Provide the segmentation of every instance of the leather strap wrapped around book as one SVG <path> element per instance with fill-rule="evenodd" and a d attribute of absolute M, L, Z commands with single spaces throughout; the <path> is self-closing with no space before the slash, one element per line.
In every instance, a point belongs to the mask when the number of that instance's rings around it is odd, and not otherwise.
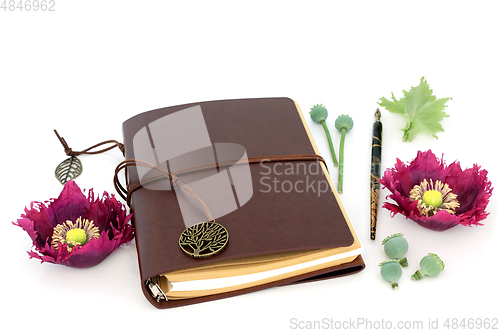
<path fill-rule="evenodd" d="M 186 185 L 179 181 L 176 175 L 180 175 L 216 167 L 222 167 L 240 164 L 249 164 L 263 162 L 279 162 L 302 161 L 318 161 L 323 163 L 327 167 L 324 159 L 320 155 L 314 154 L 299 154 L 297 155 L 290 155 L 268 156 L 253 157 L 246 159 L 234 160 L 198 166 L 177 171 L 173 174 L 148 162 L 134 159 L 125 160 L 118 165 L 115 170 L 114 181 L 115 188 L 118 194 L 126 201 L 128 206 L 130 207 L 131 194 L 144 185 L 158 180 L 167 178 L 171 181 L 173 186 L 180 186 L 186 193 L 199 201 L 210 221 L 211 214 L 206 212 L 208 209 L 201 199 Z M 161 174 L 131 185 L 128 185 L 126 190 L 121 184 L 118 177 L 120 171 L 132 166 L 144 166 L 159 171 Z"/>

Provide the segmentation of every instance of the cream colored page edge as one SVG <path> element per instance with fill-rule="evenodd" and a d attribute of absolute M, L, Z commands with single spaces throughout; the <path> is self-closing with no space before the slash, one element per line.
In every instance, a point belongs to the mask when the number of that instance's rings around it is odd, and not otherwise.
<path fill-rule="evenodd" d="M 171 288 L 167 294 L 168 299 L 171 300 L 197 297 L 217 294 L 239 290 L 274 282 L 297 276 L 311 272 L 351 262 L 359 255 L 350 253 L 351 257 L 346 254 L 346 256 L 333 261 L 320 263 L 316 265 L 297 269 L 293 268 L 289 269 L 285 268 L 279 269 L 281 273 L 276 275 L 252 279 L 249 282 L 237 283 L 235 279 L 231 279 L 232 281 L 228 283 L 225 279 L 214 279 L 212 285 L 204 285 L 198 284 L 199 281 L 182 282 L 176 283 L 171 283 Z M 265 276 L 266 272 L 261 273 L 251 274 L 257 276 L 261 275 Z M 303 264 L 307 266 L 308 262 Z"/>
<path fill-rule="evenodd" d="M 346 262 L 344 258 L 352 258 L 353 261 L 356 256 L 360 254 L 360 249 L 341 253 L 334 253 L 337 252 L 331 249 L 329 255 L 324 256 L 317 258 L 309 258 L 311 260 L 301 261 L 288 265 L 279 267 L 260 272 L 254 272 L 247 274 L 236 276 L 232 276 L 209 279 L 202 279 L 183 281 L 176 281 L 172 279 L 167 275 L 167 279 L 170 281 L 173 288 L 168 291 L 181 291 L 204 290 L 215 289 L 224 287 L 245 285 L 249 283 L 259 284 L 263 281 L 271 279 L 272 281 L 280 279 L 278 277 L 288 274 L 292 276 L 310 272 L 323 268 L 337 266 L 339 261 Z"/>
<path fill-rule="evenodd" d="M 300 254 L 292 253 L 294 254 L 274 254 L 270 257 L 277 260 L 266 260 L 246 262 L 246 258 L 231 261 L 231 265 L 218 266 L 201 269 L 175 271 L 163 275 L 173 283 L 201 280 L 206 280 L 225 279 L 233 277 L 238 278 L 257 276 L 256 274 L 267 274 L 265 278 L 275 275 L 281 274 L 279 270 L 282 269 L 296 270 L 304 268 L 307 266 L 314 266 L 315 262 L 323 261 L 332 263 L 344 253 L 347 255 L 353 255 L 351 251 L 344 251 L 345 248 L 335 248 L 331 249 L 311 250 L 301 252 Z"/>

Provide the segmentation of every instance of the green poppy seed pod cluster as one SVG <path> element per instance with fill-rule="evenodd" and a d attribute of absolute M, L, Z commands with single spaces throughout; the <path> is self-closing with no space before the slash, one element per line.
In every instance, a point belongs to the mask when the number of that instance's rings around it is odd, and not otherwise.
<path fill-rule="evenodd" d="M 309 112 L 312 120 L 317 123 L 321 124 L 325 130 L 332 155 L 334 166 L 339 166 L 338 187 L 337 189 L 340 194 L 343 192 L 343 175 L 344 153 L 344 147 L 345 137 L 346 133 L 350 131 L 353 127 L 353 122 L 352 118 L 347 115 L 342 115 L 337 118 L 335 122 L 335 127 L 339 130 L 341 134 L 341 138 L 339 152 L 339 163 L 337 160 L 335 152 L 329 131 L 326 124 L 326 119 L 328 116 L 328 111 L 321 103 L 312 107 Z"/>
<path fill-rule="evenodd" d="M 388 257 L 395 260 L 398 260 L 402 267 L 407 267 L 408 265 L 407 259 L 405 256 L 408 250 L 409 246 L 407 240 L 403 236 L 405 235 L 398 233 L 390 236 L 383 240 L 382 243 L 385 252 Z"/>
<path fill-rule="evenodd" d="M 381 274 L 384 280 L 390 282 L 393 289 L 397 289 L 398 285 L 398 282 L 402 275 L 402 267 L 407 267 L 408 263 L 405 256 L 409 248 L 408 243 L 401 233 L 396 233 L 386 238 L 381 242 L 384 247 L 384 251 L 391 260 L 383 262 L 379 264 Z M 435 277 L 441 273 L 444 269 L 444 262 L 435 254 L 430 253 L 420 260 L 420 270 L 418 270 L 410 277 L 414 280 L 421 280 L 424 276 Z"/>

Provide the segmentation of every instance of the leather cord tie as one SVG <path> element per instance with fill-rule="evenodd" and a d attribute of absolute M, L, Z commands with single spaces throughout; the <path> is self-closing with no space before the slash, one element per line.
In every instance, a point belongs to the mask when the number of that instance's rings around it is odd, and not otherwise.
<path fill-rule="evenodd" d="M 59 135 L 57 131 L 53 130 L 64 148 L 66 155 L 71 156 L 76 156 L 84 154 L 99 154 L 110 150 L 118 147 L 124 155 L 124 145 L 115 140 L 110 140 L 104 141 L 86 149 L 81 151 L 73 151 L 68 145 L 65 139 Z M 106 144 L 114 144 L 109 147 L 96 151 L 91 151 L 91 150 Z"/>
<path fill-rule="evenodd" d="M 207 206 L 195 192 L 185 184 L 179 181 L 177 176 L 216 167 L 223 167 L 241 164 L 248 164 L 262 162 L 278 162 L 301 161 L 315 161 L 322 162 L 326 168 L 326 163 L 320 155 L 312 154 L 305 154 L 301 155 L 290 155 L 268 156 L 254 157 L 246 159 L 234 160 L 217 163 L 209 164 L 177 171 L 173 174 L 157 166 L 145 161 L 130 159 L 122 161 L 115 169 L 114 182 L 115 188 L 118 194 L 126 201 L 129 208 L 131 204 L 131 196 L 134 191 L 149 183 L 163 179 L 169 179 L 174 187 L 180 187 L 186 193 L 198 201 L 201 205 L 209 221 L 213 220 L 212 216 Z M 125 170 L 127 178 L 127 168 L 133 166 L 144 166 L 159 171 L 160 175 L 146 179 L 132 185 L 128 184 L 126 190 L 121 184 L 118 177 L 120 171 Z"/>

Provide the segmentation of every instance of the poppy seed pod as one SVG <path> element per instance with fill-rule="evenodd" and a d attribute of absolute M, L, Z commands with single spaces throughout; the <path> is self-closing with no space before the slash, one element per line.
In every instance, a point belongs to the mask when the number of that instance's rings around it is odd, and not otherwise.
<path fill-rule="evenodd" d="M 405 256 L 408 250 L 409 246 L 407 240 L 403 236 L 405 235 L 398 233 L 390 236 L 386 238 L 382 241 L 382 245 L 384 246 L 384 250 L 387 256 L 392 259 L 398 260 L 402 267 L 408 267 L 407 259 Z"/>
<path fill-rule="evenodd" d="M 353 128 L 353 121 L 351 117 L 347 115 L 342 115 L 338 117 L 335 122 L 335 128 L 336 126 L 337 130 L 342 131 L 342 129 L 345 129 L 347 133 L 349 131 Z"/>
<path fill-rule="evenodd" d="M 326 108 L 321 104 L 319 104 L 314 106 L 310 109 L 311 111 L 309 112 L 312 120 L 317 123 L 321 123 L 321 122 L 326 120 L 328 116 L 328 112 Z"/>
<path fill-rule="evenodd" d="M 326 108 L 321 104 L 319 104 L 314 106 L 309 110 L 312 110 L 308 113 L 310 114 L 312 120 L 317 123 L 321 124 L 326 134 L 333 160 L 334 166 L 338 166 L 338 163 L 330 133 L 328 128 L 326 124 L 326 120 L 328 116 L 328 112 Z"/>
<path fill-rule="evenodd" d="M 423 257 L 420 263 L 421 268 L 415 272 L 412 276 L 412 280 L 421 280 L 424 276 L 435 277 L 443 271 L 445 266 L 442 260 L 435 254 L 429 253 L 427 256 Z"/>
<path fill-rule="evenodd" d="M 383 279 L 391 283 L 391 285 L 393 289 L 394 290 L 398 288 L 398 282 L 402 275 L 402 269 L 400 265 L 394 260 L 389 260 L 391 261 L 386 261 L 379 264 L 379 266 L 381 270 L 381 275 Z"/>

